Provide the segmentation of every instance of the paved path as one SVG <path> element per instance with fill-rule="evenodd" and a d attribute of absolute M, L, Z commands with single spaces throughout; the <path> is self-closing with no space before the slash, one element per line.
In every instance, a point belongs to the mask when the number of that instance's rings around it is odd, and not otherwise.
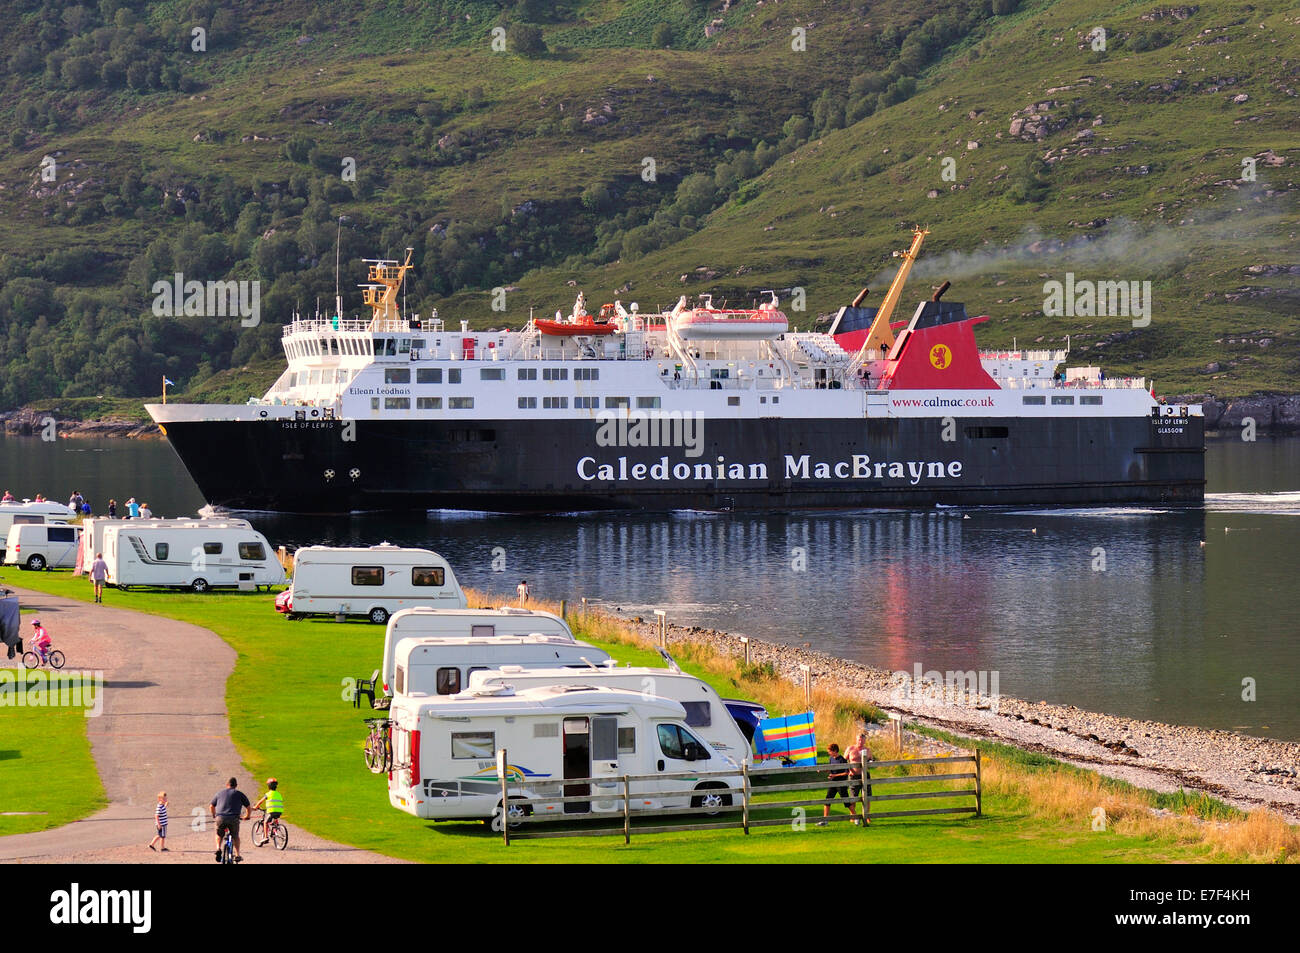
<path fill-rule="evenodd" d="M 37 611 L 59 647 L 67 654 L 69 670 L 103 670 L 105 683 L 103 714 L 86 720 L 95 765 L 111 803 L 102 812 L 50 831 L 0 837 L 0 862 L 117 863 L 214 863 L 212 826 L 206 810 L 211 798 L 233 774 L 252 802 L 263 792 L 262 779 L 253 779 L 243 767 L 230 739 L 224 688 L 236 662 L 236 652 L 210 630 L 161 617 L 17 589 L 23 609 Z M 322 840 L 290 824 L 290 846 L 285 852 L 251 847 L 251 821 L 243 824 L 243 851 L 249 863 L 386 863 L 392 858 Z M 153 833 L 153 814 L 158 790 L 168 791 L 170 821 L 167 854 L 145 849 Z M 196 808 L 207 821 L 203 832 L 190 829 Z M 8 661 L 0 651 L 0 666 L 13 666 L 17 660 Z M 110 604 L 115 591 L 105 591 Z"/>

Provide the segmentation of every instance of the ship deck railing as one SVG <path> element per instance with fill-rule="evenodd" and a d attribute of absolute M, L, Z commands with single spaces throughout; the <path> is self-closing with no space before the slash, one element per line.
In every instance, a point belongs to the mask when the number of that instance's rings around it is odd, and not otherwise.
<path fill-rule="evenodd" d="M 1098 389 L 1147 390 L 1148 386 L 1145 378 L 1120 377 L 1096 380 L 1092 379 L 1081 379 L 1062 382 L 1051 378 L 1008 378 L 1000 379 L 1000 384 L 1009 389 L 1036 389 L 1053 390 Z"/>
<path fill-rule="evenodd" d="M 1017 361 L 1048 362 L 1058 363 L 1066 358 L 1068 351 L 1064 350 L 986 350 L 980 349 L 979 354 L 980 360 Z"/>

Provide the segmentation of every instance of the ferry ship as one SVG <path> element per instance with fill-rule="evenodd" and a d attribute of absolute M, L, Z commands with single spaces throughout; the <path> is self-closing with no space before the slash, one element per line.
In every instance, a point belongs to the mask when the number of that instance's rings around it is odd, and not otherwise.
<path fill-rule="evenodd" d="M 239 405 L 149 404 L 148 409 L 211 505 L 231 510 L 325 513 L 413 509 L 533 511 L 907 507 L 941 505 L 1198 503 L 1204 494 L 1204 420 L 1199 405 L 1163 405 L 1142 378 L 1108 378 L 1096 367 L 1066 367 L 1068 350 L 979 350 L 973 329 L 986 320 L 935 294 L 898 325 L 889 321 L 926 232 L 919 229 L 880 308 L 844 307 L 827 333 L 792 331 L 775 298 L 749 311 L 681 301 L 669 313 L 649 314 L 616 302 L 591 317 L 580 294 L 572 313 L 511 330 L 450 329 L 435 315 L 401 314 L 398 293 L 411 261 L 371 260 L 363 295 L 370 317 L 322 316 L 292 318 L 281 338 L 289 365 L 266 394 Z"/>

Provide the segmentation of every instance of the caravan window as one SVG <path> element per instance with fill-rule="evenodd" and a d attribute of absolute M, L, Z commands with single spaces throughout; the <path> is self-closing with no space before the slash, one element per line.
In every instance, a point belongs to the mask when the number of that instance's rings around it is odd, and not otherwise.
<path fill-rule="evenodd" d="M 160 561 L 164 561 L 168 559 L 169 551 L 169 544 L 165 543 L 155 543 L 155 558 Z"/>
<path fill-rule="evenodd" d="M 460 672 L 458 668 L 452 667 L 442 667 L 437 670 L 436 679 L 436 692 L 440 695 L 450 695 L 460 693 Z"/>
<path fill-rule="evenodd" d="M 353 586 L 382 586 L 384 582 L 384 571 L 382 567 L 376 566 L 354 566 L 351 570 L 351 578 Z"/>
<path fill-rule="evenodd" d="M 491 638 L 495 636 L 495 626 L 491 624 L 486 625 L 471 625 L 471 638 Z"/>
<path fill-rule="evenodd" d="M 394 682 L 394 690 L 396 694 L 400 694 L 404 693 L 405 677 L 405 666 L 397 665 L 395 669 Z"/>
<path fill-rule="evenodd" d="M 440 567 L 413 567 L 412 572 L 412 585 L 418 587 L 440 587 L 444 585 L 444 569 Z"/>
<path fill-rule="evenodd" d="M 242 543 L 238 544 L 239 557 L 243 560 L 260 561 L 265 559 L 265 551 L 261 543 L 255 542 L 250 543 Z"/>
<path fill-rule="evenodd" d="M 618 748 L 620 752 L 630 752 L 634 753 L 636 750 L 636 727 L 620 727 L 618 730 Z"/>
<path fill-rule="evenodd" d="M 693 727 L 709 727 L 711 723 L 711 707 L 708 702 L 692 701 L 681 702 L 686 713 L 686 725 Z"/>
<path fill-rule="evenodd" d="M 223 549 L 223 544 L 219 542 L 208 542 L 203 544 L 203 552 L 207 555 L 218 555 L 222 553 Z"/>
<path fill-rule="evenodd" d="M 458 733 L 452 732 L 451 737 L 451 754 L 453 759 L 473 759 L 478 760 L 495 758 L 495 737 L 493 732 L 470 732 Z"/>

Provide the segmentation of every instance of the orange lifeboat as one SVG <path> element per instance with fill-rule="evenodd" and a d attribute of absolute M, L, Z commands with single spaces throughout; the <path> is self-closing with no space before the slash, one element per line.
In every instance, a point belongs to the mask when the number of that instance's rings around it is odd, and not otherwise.
<path fill-rule="evenodd" d="M 579 292 L 572 314 L 566 318 L 562 318 L 557 310 L 555 319 L 543 319 L 535 320 L 535 326 L 544 334 L 563 337 L 610 335 L 619 330 L 616 321 L 616 310 L 614 304 L 606 304 L 601 307 L 599 316 L 594 317 L 585 311 L 585 296 Z"/>

